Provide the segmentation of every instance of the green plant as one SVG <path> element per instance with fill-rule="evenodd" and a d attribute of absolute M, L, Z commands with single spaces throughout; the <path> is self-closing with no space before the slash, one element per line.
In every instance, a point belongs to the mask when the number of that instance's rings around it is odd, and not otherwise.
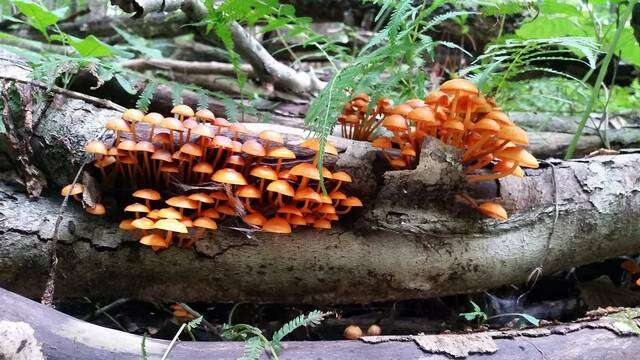
<path fill-rule="evenodd" d="M 238 340 L 246 342 L 243 357 L 240 359 L 247 360 L 258 359 L 263 351 L 268 351 L 273 359 L 277 359 L 281 351 L 281 342 L 283 338 L 297 329 L 302 326 L 316 326 L 325 319 L 330 313 L 315 310 L 305 315 L 301 315 L 288 322 L 281 328 L 275 332 L 270 341 L 259 328 L 245 324 L 224 324 L 222 330 L 222 335 L 225 339 L 232 340 Z"/>
<path fill-rule="evenodd" d="M 490 320 L 495 319 L 502 317 L 516 317 L 524 320 L 530 324 L 534 326 L 539 326 L 540 322 L 538 319 L 533 316 L 523 313 L 504 313 L 496 315 L 489 316 L 474 302 L 470 300 L 472 307 L 472 312 L 460 313 L 458 317 L 463 317 L 467 321 L 476 321 L 478 326 L 482 325 Z"/>
<path fill-rule="evenodd" d="M 186 329 L 191 335 L 191 330 L 195 329 L 202 321 L 204 317 L 201 316 L 188 322 L 182 324 L 178 331 L 176 333 L 173 338 L 162 357 L 161 360 L 165 360 L 173 348 L 175 344 L 182 332 Z M 143 356 L 146 352 L 144 348 L 144 337 L 143 340 Z"/>
<path fill-rule="evenodd" d="M 372 97 L 372 104 L 381 94 L 401 100 L 411 97 L 424 97 L 427 87 L 428 79 L 425 69 L 426 59 L 433 60 L 437 46 L 460 48 L 455 44 L 443 41 L 436 41 L 426 33 L 446 21 L 468 15 L 469 11 L 450 11 L 441 15 L 433 16 L 434 11 L 450 1 L 445 0 L 423 1 L 416 7 L 411 0 L 375 0 L 371 2 L 382 7 L 374 20 L 381 22 L 389 15 L 388 21 L 384 28 L 374 35 L 360 51 L 351 63 L 337 72 L 310 106 L 305 118 L 305 123 L 320 141 L 320 149 L 324 148 L 327 138 L 331 133 L 344 104 L 355 93 L 365 92 Z M 318 166 L 322 167 L 322 156 L 319 157 Z"/>

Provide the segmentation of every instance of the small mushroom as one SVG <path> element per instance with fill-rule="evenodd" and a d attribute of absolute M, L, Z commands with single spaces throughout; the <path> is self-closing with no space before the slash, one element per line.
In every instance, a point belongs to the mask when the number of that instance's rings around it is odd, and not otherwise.
<path fill-rule="evenodd" d="M 343 335 L 347 340 L 356 340 L 360 338 L 364 335 L 362 329 L 356 325 L 350 325 L 345 328 Z"/>

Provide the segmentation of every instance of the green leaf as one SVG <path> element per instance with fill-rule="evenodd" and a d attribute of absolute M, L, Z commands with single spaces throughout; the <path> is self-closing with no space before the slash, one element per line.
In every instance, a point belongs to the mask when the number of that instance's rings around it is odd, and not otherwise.
<path fill-rule="evenodd" d="M 116 73 L 114 76 L 117 81 L 126 92 L 132 95 L 138 93 L 128 80 L 122 74 Z"/>
<path fill-rule="evenodd" d="M 546 15 L 557 14 L 579 17 L 581 16 L 581 12 L 577 8 L 575 4 L 570 4 L 562 2 L 555 0 L 544 0 L 539 7 L 540 11 Z"/>
<path fill-rule="evenodd" d="M 637 66 L 640 66 L 640 46 L 634 36 L 633 31 L 630 27 L 625 27 L 622 31 L 618 44 L 615 51 L 616 54 L 620 54 L 620 57 L 625 61 Z"/>
<path fill-rule="evenodd" d="M 593 31 L 588 28 L 579 25 L 567 18 L 557 17 L 552 18 L 546 17 L 539 17 L 532 21 L 524 24 L 515 32 L 517 36 L 523 39 L 533 39 L 552 38 L 570 36 L 583 36 L 592 37 L 594 36 Z"/>
<path fill-rule="evenodd" d="M 25 1 L 13 1 L 13 4 L 17 7 L 19 11 L 27 17 L 27 20 L 30 25 L 38 30 L 48 39 L 47 27 L 56 24 L 60 18 L 55 12 L 48 10 L 42 6 L 33 2 Z"/>
<path fill-rule="evenodd" d="M 540 321 L 536 318 L 535 317 L 524 313 L 520 313 L 519 316 L 531 324 L 535 326 L 539 326 Z"/>
<path fill-rule="evenodd" d="M 113 51 L 109 45 L 101 41 L 93 35 L 90 35 L 83 39 L 80 39 L 66 35 L 65 37 L 69 43 L 81 56 L 86 57 L 94 57 L 98 58 L 103 57 L 109 57 L 113 56 Z"/>
<path fill-rule="evenodd" d="M 151 102 L 156 89 L 157 89 L 158 83 L 154 82 L 150 82 L 145 88 L 138 99 L 136 103 L 136 108 L 140 109 L 145 112 L 147 112 L 149 108 Z"/>

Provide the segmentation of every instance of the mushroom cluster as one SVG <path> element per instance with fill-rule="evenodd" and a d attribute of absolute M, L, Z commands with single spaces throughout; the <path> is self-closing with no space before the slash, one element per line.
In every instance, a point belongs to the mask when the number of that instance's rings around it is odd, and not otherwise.
<path fill-rule="evenodd" d="M 414 168 L 419 158 L 419 153 L 425 137 L 430 136 L 438 139 L 445 143 L 463 150 L 463 163 L 468 182 L 472 183 L 482 181 L 493 180 L 512 175 L 519 177 L 525 176 L 522 168 L 538 168 L 538 161 L 523 147 L 528 145 L 528 137 L 525 131 L 513 123 L 492 98 L 483 96 L 472 82 L 464 79 L 453 79 L 442 84 L 439 89 L 430 93 L 423 99 L 412 99 L 400 104 L 392 105 L 388 99 L 382 98 L 378 100 L 369 114 L 370 100 L 368 94 L 359 94 L 346 104 L 338 120 L 342 127 L 342 137 L 371 141 L 373 146 L 379 149 L 391 168 L 397 170 Z M 501 220 L 506 220 L 507 214 L 499 204 L 491 203 L 478 204 L 467 196 L 463 196 L 471 206 L 485 215 Z"/>
<path fill-rule="evenodd" d="M 352 182 L 351 176 L 343 171 L 332 172 L 325 167 L 318 169 L 320 140 L 308 139 L 296 146 L 287 146 L 282 135 L 268 129 L 254 136 L 242 124 L 215 117 L 211 111 L 202 109 L 195 112 L 187 105 L 177 105 L 172 110 L 173 117 L 165 117 L 158 113 L 144 113 L 136 109 L 126 110 L 121 117 L 109 119 L 105 127 L 115 133 L 115 143 L 110 147 L 97 140 L 88 142 L 85 151 L 96 156 L 94 164 L 103 188 L 125 188 L 134 190 L 124 212 L 132 216 L 119 224 L 122 230 L 140 232 L 140 242 L 157 250 L 169 247 L 176 239 L 178 246 L 188 247 L 218 227 L 216 222 L 228 217 L 238 217 L 253 229 L 266 232 L 287 234 L 297 227 L 312 227 L 316 229 L 331 229 L 332 223 L 355 208 L 364 205 L 357 197 L 347 195 L 341 189 L 342 184 Z M 81 184 L 64 187 L 62 194 L 77 197 L 83 192 Z M 338 150 L 328 142 L 324 147 L 324 153 L 338 156 Z M 91 213 L 103 215 L 106 209 L 98 203 L 100 209 L 86 209 Z M 326 194 L 320 189 L 324 180 Z"/>

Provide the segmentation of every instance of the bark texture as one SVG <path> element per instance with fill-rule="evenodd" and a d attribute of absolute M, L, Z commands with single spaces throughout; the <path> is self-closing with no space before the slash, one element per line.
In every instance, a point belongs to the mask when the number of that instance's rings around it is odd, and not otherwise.
<path fill-rule="evenodd" d="M 615 358 L 634 358 L 640 350 L 640 343 L 632 331 L 622 323 L 609 316 L 601 319 L 521 331 L 492 331 L 480 333 L 386 337 L 366 337 L 359 341 L 306 341 L 284 342 L 280 358 L 301 360 L 310 359 L 427 359 L 431 360 L 456 358 L 481 359 L 560 359 L 575 360 Z M 4 306 L 0 313 L 0 356 L 15 359 L 141 359 L 143 337 L 86 323 L 0 288 L 0 300 Z M 244 344 L 236 342 L 178 342 L 169 355 L 171 359 L 238 359 L 242 354 Z M 167 348 L 168 341 L 146 338 L 145 348 L 148 359 L 159 359 Z"/>

